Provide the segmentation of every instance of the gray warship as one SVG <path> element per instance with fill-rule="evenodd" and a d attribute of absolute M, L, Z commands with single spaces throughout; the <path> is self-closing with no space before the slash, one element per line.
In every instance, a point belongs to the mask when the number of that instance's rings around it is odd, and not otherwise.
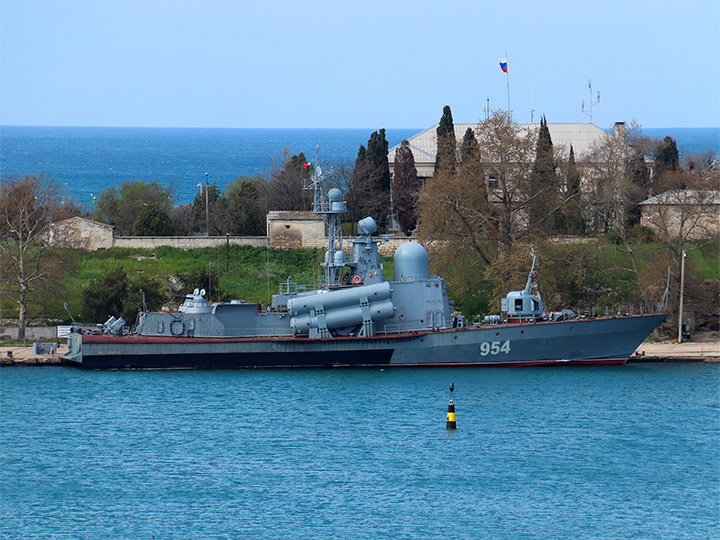
<path fill-rule="evenodd" d="M 314 191 L 313 211 L 328 225 L 328 246 L 323 264 L 323 283 L 313 290 L 298 286 L 288 278 L 268 307 L 239 301 L 211 304 L 205 297 L 205 291 L 196 289 L 175 312 L 152 312 L 142 309 L 133 328 L 113 316 L 97 330 L 88 331 L 76 326 L 68 338 L 69 350 L 65 358 L 74 365 L 94 369 L 319 368 L 336 367 L 506 366 L 623 364 L 651 332 L 668 316 L 665 312 L 606 317 L 577 317 L 569 310 L 547 314 L 542 300 L 532 293 L 532 268 L 524 290 L 510 292 L 501 302 L 502 315 L 485 317 L 483 324 L 468 325 L 463 316 L 456 316 L 443 277 L 430 275 L 427 250 L 416 241 L 400 245 L 394 256 L 394 277 L 386 281 L 378 252 L 377 227 L 371 216 L 360 221 L 350 260 L 346 260 L 340 224 L 345 208 L 340 189 L 330 188 L 321 161 L 316 157 L 309 189 Z"/>

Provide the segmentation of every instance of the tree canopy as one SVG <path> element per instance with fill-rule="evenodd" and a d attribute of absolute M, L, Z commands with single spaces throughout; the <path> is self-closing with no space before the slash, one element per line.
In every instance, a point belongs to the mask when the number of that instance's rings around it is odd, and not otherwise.
<path fill-rule="evenodd" d="M 394 211 L 397 216 L 398 222 L 403 232 L 409 236 L 415 228 L 417 223 L 417 216 L 415 208 L 421 185 L 415 165 L 414 156 L 407 140 L 403 140 L 400 146 L 396 151 L 394 159 L 393 192 Z"/>
<path fill-rule="evenodd" d="M 168 213 L 160 207 L 157 203 L 152 202 L 144 206 L 133 225 L 132 232 L 133 236 L 170 236 L 175 234 L 175 227 Z"/>
<path fill-rule="evenodd" d="M 52 209 L 59 198 L 59 188 L 53 177 L 42 174 L 36 175 L 7 175 L 0 184 L 0 295 L 9 299 L 17 305 L 20 331 L 19 338 L 24 339 L 29 305 L 48 297 L 62 283 L 52 278 L 60 269 L 60 259 L 55 257 L 46 240 L 52 216 Z"/>
<path fill-rule="evenodd" d="M 385 128 L 371 134 L 367 147 L 361 145 L 356 159 L 352 177 L 351 188 L 346 194 L 350 219 L 355 221 L 369 215 L 374 217 L 381 229 L 386 229 L 390 208 L 390 178 L 388 156 L 388 143 L 385 137 Z"/>
<path fill-rule="evenodd" d="M 454 125 L 450 106 L 446 105 L 443 109 L 443 114 L 436 129 L 437 143 L 437 150 L 434 171 L 436 173 L 440 172 L 447 168 L 453 173 L 456 162 L 457 143 L 455 135 Z"/>
<path fill-rule="evenodd" d="M 536 146 L 536 154 L 530 177 L 528 197 L 529 226 L 535 228 L 542 227 L 547 229 L 553 227 L 553 217 L 559 206 L 559 188 L 555 171 L 556 167 L 552 140 L 544 114 L 541 119 Z"/>
<path fill-rule="evenodd" d="M 100 323 L 105 322 L 110 316 L 123 317 L 129 326 L 135 322 L 138 312 L 143 306 L 143 293 L 144 293 L 147 310 L 158 310 L 169 298 L 165 285 L 154 279 L 140 276 L 130 279 L 124 269 L 120 267 L 108 272 L 102 277 L 91 282 L 83 291 L 83 318 Z"/>
<path fill-rule="evenodd" d="M 267 183 L 262 176 L 244 176 L 227 185 L 225 193 L 228 228 L 227 231 L 232 234 L 252 236 L 259 236 L 266 234 L 266 225 L 265 220 L 266 212 L 264 195 Z"/>
<path fill-rule="evenodd" d="M 268 210 L 299 211 L 307 211 L 311 209 L 312 199 L 312 193 L 304 188 L 312 172 L 311 166 L 306 166 L 307 161 L 304 153 L 291 156 L 289 150 L 285 149 L 273 167 L 270 173 L 270 180 L 266 187 L 266 197 Z"/>
<path fill-rule="evenodd" d="M 113 225 L 117 235 L 130 235 L 134 224 L 146 204 L 154 203 L 168 215 L 172 214 L 174 201 L 174 190 L 170 187 L 165 187 L 155 180 L 131 180 L 122 183 L 119 189 L 113 186 L 104 189 L 100 194 L 95 204 L 94 219 Z"/>

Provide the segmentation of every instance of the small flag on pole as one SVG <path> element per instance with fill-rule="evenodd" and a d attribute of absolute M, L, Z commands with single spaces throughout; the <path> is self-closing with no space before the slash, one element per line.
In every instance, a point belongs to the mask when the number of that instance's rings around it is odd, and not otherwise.
<path fill-rule="evenodd" d="M 503 72 L 508 73 L 507 58 L 500 58 L 499 61 L 500 66 Z"/>

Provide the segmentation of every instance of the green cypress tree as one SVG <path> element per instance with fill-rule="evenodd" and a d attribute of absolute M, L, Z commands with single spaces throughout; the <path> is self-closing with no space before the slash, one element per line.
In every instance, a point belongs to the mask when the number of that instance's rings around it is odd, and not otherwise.
<path fill-rule="evenodd" d="M 175 234 L 175 227 L 168 213 L 157 203 L 152 202 L 144 206 L 133 225 L 132 230 L 132 234 L 136 236 L 171 236 Z"/>
<path fill-rule="evenodd" d="M 390 206 L 390 176 L 388 158 L 388 143 L 385 136 L 385 128 L 371 134 L 367 147 L 361 146 L 358 153 L 353 174 L 353 185 L 347 201 L 351 215 L 357 211 L 356 217 L 361 214 L 365 216 L 369 215 L 374 217 L 381 229 L 386 228 Z"/>
<path fill-rule="evenodd" d="M 487 200 L 487 191 L 484 172 L 482 164 L 480 147 L 472 128 L 468 128 L 465 133 L 462 141 L 460 145 L 460 159 L 457 172 L 458 175 L 462 175 L 473 189 L 479 192 L 479 200 Z"/>
<path fill-rule="evenodd" d="M 563 223 L 556 223 L 557 229 L 565 229 L 568 233 L 580 235 L 585 233 L 585 225 L 582 211 L 581 192 L 581 175 L 575 159 L 574 150 L 571 144 L 567 165 L 566 182 L 567 203 L 565 207 Z"/>
<path fill-rule="evenodd" d="M 675 140 L 669 136 L 665 136 L 656 153 L 655 158 L 656 175 L 659 176 L 665 171 L 674 171 L 678 170 L 679 164 L 679 154 Z"/>
<path fill-rule="evenodd" d="M 446 168 L 452 172 L 456 171 L 455 170 L 457 143 L 455 135 L 454 125 L 450 106 L 446 105 L 443 109 L 443 114 L 441 118 L 436 131 L 437 139 L 437 150 L 434 171 L 436 173 Z"/>
<path fill-rule="evenodd" d="M 407 140 L 403 140 L 400 147 L 396 150 L 394 162 L 393 191 L 394 211 L 397 216 L 399 225 L 405 234 L 410 236 L 417 223 L 417 216 L 415 206 L 421 186 L 414 160 L 414 156 Z"/>
<path fill-rule="evenodd" d="M 655 167 L 654 176 L 652 182 L 651 195 L 657 195 L 667 190 L 671 186 L 675 188 L 681 187 L 677 183 L 672 181 L 672 173 L 679 170 L 679 155 L 675 141 L 670 136 L 666 136 L 656 149 L 655 154 Z"/>
<path fill-rule="evenodd" d="M 549 215 L 554 209 L 558 193 L 553 152 L 553 146 L 546 119 L 543 115 L 539 129 L 536 150 L 536 157 L 530 177 L 529 195 L 529 218 L 531 227 L 536 227 L 546 222 Z"/>
<path fill-rule="evenodd" d="M 568 195 L 572 197 L 579 196 L 581 189 L 581 175 L 576 163 L 573 146 L 571 144 L 570 148 L 567 169 L 566 182 Z"/>
<path fill-rule="evenodd" d="M 377 182 L 379 189 L 389 192 L 390 186 L 390 177 L 388 157 L 389 146 L 385 134 L 385 128 L 371 134 L 367 149 L 367 157 L 373 167 Z"/>

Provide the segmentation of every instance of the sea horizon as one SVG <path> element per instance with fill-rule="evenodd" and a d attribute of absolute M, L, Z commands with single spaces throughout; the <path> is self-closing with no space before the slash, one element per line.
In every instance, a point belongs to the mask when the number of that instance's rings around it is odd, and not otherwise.
<path fill-rule="evenodd" d="M 215 182 L 221 190 L 239 176 L 266 175 L 278 164 L 285 150 L 295 155 L 302 152 L 311 160 L 319 147 L 320 157 L 330 164 L 353 164 L 360 145 L 366 145 L 371 133 L 379 128 L 246 128 L 55 126 L 0 125 L 0 175 L 46 173 L 55 177 L 64 189 L 66 196 L 81 205 L 90 207 L 102 190 L 129 180 L 156 180 L 165 186 L 174 186 L 176 204 L 183 204 L 192 201 L 207 173 L 210 182 Z M 714 128 L 643 128 L 643 135 L 661 139 L 669 135 L 675 139 L 681 153 L 720 153 L 720 127 Z M 385 128 L 389 149 L 426 128 Z"/>

